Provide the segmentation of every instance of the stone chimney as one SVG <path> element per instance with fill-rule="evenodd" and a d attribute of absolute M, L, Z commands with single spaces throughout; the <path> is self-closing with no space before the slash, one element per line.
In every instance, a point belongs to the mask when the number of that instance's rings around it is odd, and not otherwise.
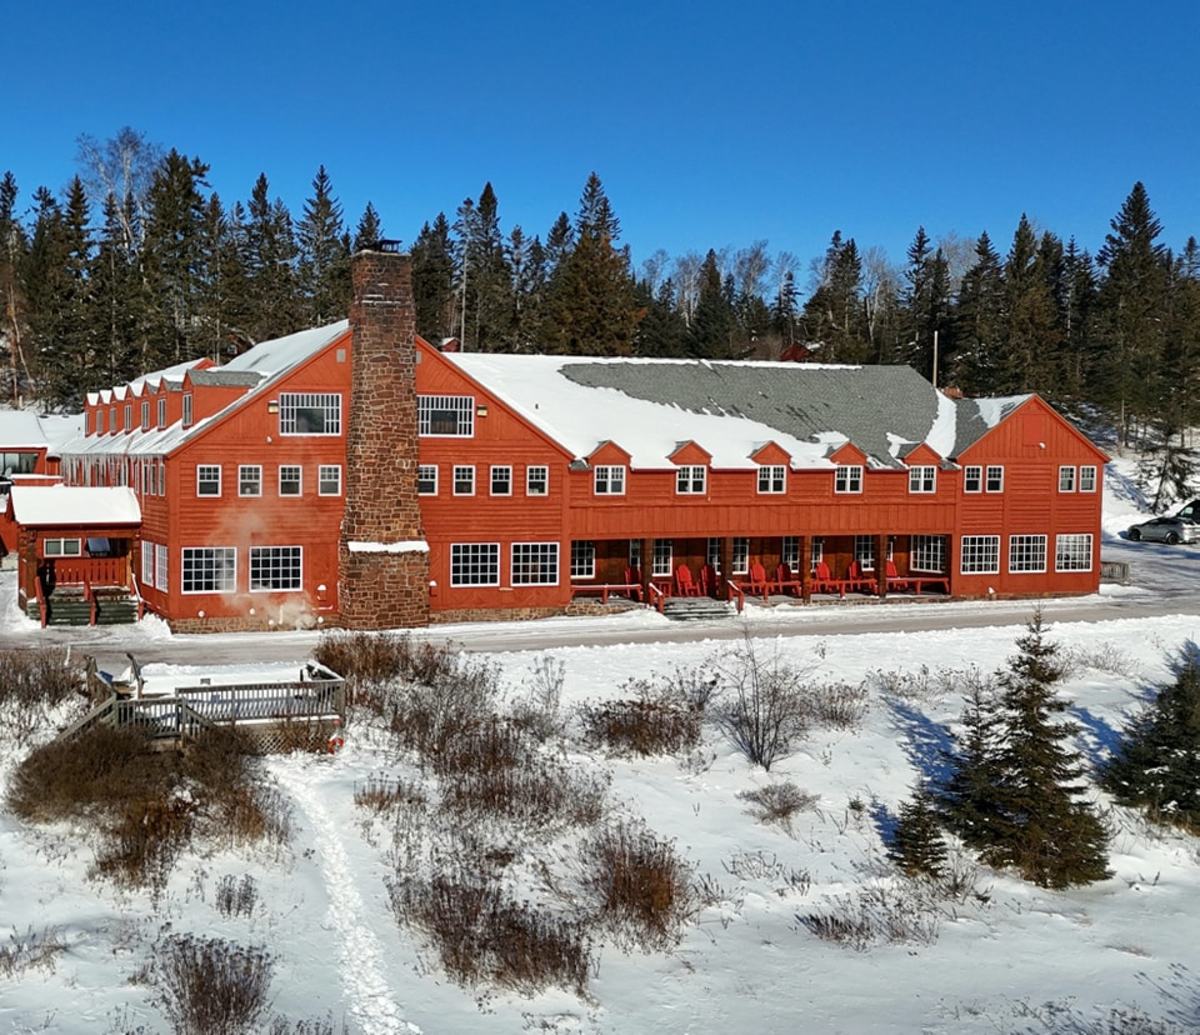
<path fill-rule="evenodd" d="M 352 628 L 377 629 L 426 625 L 429 617 L 429 565 L 417 493 L 418 431 L 415 374 L 415 314 L 412 291 L 410 257 L 382 243 L 357 252 L 351 259 L 352 297 L 349 317 L 352 334 L 351 357 L 351 390 L 347 425 L 346 496 L 339 548 L 339 607 L 343 625 Z"/>

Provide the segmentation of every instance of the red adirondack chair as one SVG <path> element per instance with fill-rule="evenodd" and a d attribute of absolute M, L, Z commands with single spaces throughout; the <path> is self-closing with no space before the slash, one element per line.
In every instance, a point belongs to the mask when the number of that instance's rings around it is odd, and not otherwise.
<path fill-rule="evenodd" d="M 711 596 L 715 593 L 718 582 L 717 576 L 714 567 L 707 563 L 702 565 L 699 571 L 699 583 L 701 596 Z"/>
<path fill-rule="evenodd" d="M 886 575 L 889 589 L 894 589 L 902 591 L 911 591 L 914 587 L 913 581 L 908 578 L 900 577 L 898 571 L 894 562 L 890 560 L 886 562 Z"/>
<path fill-rule="evenodd" d="M 767 578 L 764 566 L 759 562 L 753 562 L 750 567 L 750 587 L 752 593 L 763 596 L 764 600 L 768 598 L 773 587 Z"/>
<path fill-rule="evenodd" d="M 877 583 L 875 578 L 864 572 L 860 562 L 856 559 L 850 563 L 846 585 L 847 590 L 869 592 L 873 593 L 877 591 Z"/>
<path fill-rule="evenodd" d="M 787 564 L 781 563 L 776 567 L 775 582 L 779 592 L 800 595 L 802 590 L 800 579 L 790 568 Z"/>
<path fill-rule="evenodd" d="M 842 581 L 833 579 L 828 563 L 822 560 L 817 563 L 813 570 L 813 578 L 811 586 L 812 592 L 819 593 L 831 592 L 844 593 L 844 587 Z"/>
<path fill-rule="evenodd" d="M 691 572 L 686 564 L 680 564 L 676 570 L 675 575 L 676 593 L 681 596 L 700 596 L 700 588 L 694 580 Z"/>
<path fill-rule="evenodd" d="M 630 590 L 630 597 L 635 600 L 640 601 L 642 597 L 642 579 L 640 569 L 630 566 L 626 566 L 624 574 L 624 581 L 627 586 L 635 587 Z"/>

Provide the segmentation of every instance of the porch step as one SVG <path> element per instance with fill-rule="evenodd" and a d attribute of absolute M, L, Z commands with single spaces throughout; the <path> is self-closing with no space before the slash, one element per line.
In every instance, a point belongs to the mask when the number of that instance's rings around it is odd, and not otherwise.
<path fill-rule="evenodd" d="M 672 597 L 663 602 L 663 615 L 674 620 L 705 620 L 730 618 L 736 614 L 736 610 L 731 603 L 704 597 Z"/>
<path fill-rule="evenodd" d="M 91 606 L 89 602 L 75 595 L 61 597 L 56 594 L 49 599 L 47 624 L 54 626 L 87 626 L 91 619 Z M 137 622 L 137 602 L 132 596 L 103 596 L 98 599 L 96 621 L 98 625 L 130 624 Z M 39 612 L 36 600 L 31 600 L 27 605 L 27 615 L 35 621 L 39 620 Z"/>

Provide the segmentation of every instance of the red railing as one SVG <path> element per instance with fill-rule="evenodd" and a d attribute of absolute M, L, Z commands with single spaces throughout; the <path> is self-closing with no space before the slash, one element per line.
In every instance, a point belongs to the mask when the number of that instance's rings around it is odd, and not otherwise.
<path fill-rule="evenodd" d="M 115 557 L 58 557 L 51 560 L 53 567 L 53 580 L 55 585 L 94 586 L 127 586 L 129 569 L 128 556 Z"/>

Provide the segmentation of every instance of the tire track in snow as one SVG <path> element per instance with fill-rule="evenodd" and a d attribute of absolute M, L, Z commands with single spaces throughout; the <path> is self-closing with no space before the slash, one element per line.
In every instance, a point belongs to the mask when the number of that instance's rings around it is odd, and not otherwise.
<path fill-rule="evenodd" d="M 421 1028 L 405 1020 L 383 973 L 384 948 L 367 923 L 363 901 L 354 880 L 349 858 L 342 843 L 337 824 L 322 803 L 312 784 L 286 763 L 273 768 L 279 780 L 308 819 L 314 836 L 318 859 L 329 903 L 326 924 L 338 934 L 339 977 L 351 1014 L 365 1035 L 420 1035 Z"/>

